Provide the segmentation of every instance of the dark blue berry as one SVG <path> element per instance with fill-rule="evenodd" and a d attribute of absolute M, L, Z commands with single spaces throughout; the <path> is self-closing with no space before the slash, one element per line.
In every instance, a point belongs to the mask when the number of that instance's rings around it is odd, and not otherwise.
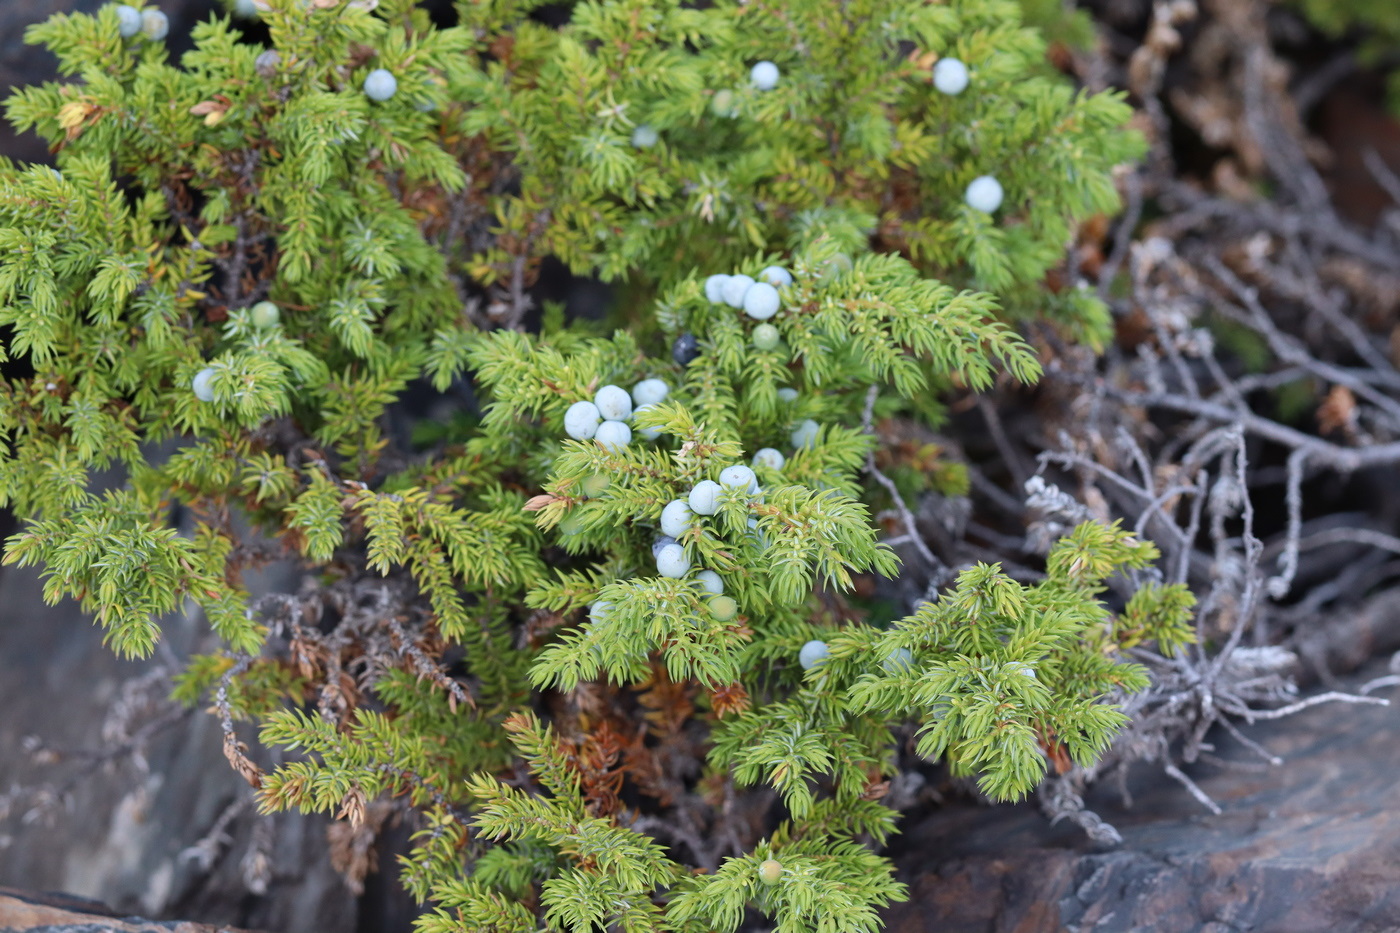
<path fill-rule="evenodd" d="M 687 366 L 699 355 L 698 341 L 693 334 L 687 332 L 681 334 L 674 342 L 672 352 L 673 359 L 680 365 Z"/>

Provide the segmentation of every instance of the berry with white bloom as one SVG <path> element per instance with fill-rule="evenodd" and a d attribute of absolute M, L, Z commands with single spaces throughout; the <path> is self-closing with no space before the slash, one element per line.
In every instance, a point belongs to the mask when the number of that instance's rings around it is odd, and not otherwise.
<path fill-rule="evenodd" d="M 659 139 L 659 134 L 654 128 L 646 124 L 642 124 L 635 127 L 631 135 L 631 143 L 633 147 L 641 149 L 650 147 L 656 144 Z"/>
<path fill-rule="evenodd" d="M 631 431 L 629 426 L 624 422 L 613 420 L 605 420 L 597 429 L 594 439 L 605 448 L 615 452 L 627 446 L 631 441 Z"/>
<path fill-rule="evenodd" d="M 969 85 L 969 72 L 967 66 L 961 61 L 955 58 L 943 58 L 936 63 L 933 70 L 933 83 L 936 89 L 944 94 L 952 96 L 960 94 Z"/>
<path fill-rule="evenodd" d="M 752 463 L 756 466 L 760 466 L 774 470 L 781 470 L 785 464 L 787 458 L 779 451 L 770 447 L 764 447 L 755 452 L 752 458 Z"/>
<path fill-rule="evenodd" d="M 724 594 L 724 588 L 722 578 L 715 572 L 711 570 L 700 571 L 695 577 L 696 581 L 700 583 L 702 588 L 706 593 L 717 596 Z"/>
<path fill-rule="evenodd" d="M 709 599 L 708 606 L 711 616 L 718 621 L 725 622 L 734 618 L 738 609 L 736 601 L 732 598 L 727 596 L 719 596 Z"/>
<path fill-rule="evenodd" d="M 672 352 L 673 359 L 678 365 L 688 366 L 700 353 L 697 339 L 692 333 L 686 332 L 678 336 L 673 345 Z"/>
<path fill-rule="evenodd" d="M 751 491 L 755 491 L 757 487 L 755 474 L 749 467 L 741 464 L 737 464 L 726 468 L 719 474 L 719 481 L 723 486 Z"/>
<path fill-rule="evenodd" d="M 677 544 L 669 544 L 662 548 L 656 556 L 656 561 L 658 572 L 662 576 L 670 578 L 681 578 L 689 571 L 691 563 L 683 548 Z"/>
<path fill-rule="evenodd" d="M 118 23 L 119 35 L 123 38 L 132 38 L 142 30 L 142 16 L 140 11 L 129 5 L 123 4 L 116 7 L 116 12 Z"/>
<path fill-rule="evenodd" d="M 280 320 L 280 310 L 274 302 L 264 300 L 253 305 L 250 310 L 250 318 L 253 325 L 259 328 L 267 328 L 275 326 Z"/>
<path fill-rule="evenodd" d="M 792 275 L 785 268 L 777 266 L 769 266 L 760 271 L 758 279 L 779 288 L 785 287 L 792 284 L 793 280 Z"/>
<path fill-rule="evenodd" d="M 676 538 L 669 535 L 664 534 L 654 539 L 651 548 L 654 559 L 659 555 L 661 549 L 668 545 L 678 544 Z"/>
<path fill-rule="evenodd" d="M 909 670 L 912 666 L 912 653 L 906 648 L 898 648 L 887 656 L 882 662 L 882 666 L 885 671 L 894 674 Z"/>
<path fill-rule="evenodd" d="M 247 19 L 256 19 L 259 11 L 253 0 L 236 0 L 233 12 L 235 16 Z"/>
<path fill-rule="evenodd" d="M 783 871 L 783 866 L 779 861 L 772 859 L 767 859 L 760 863 L 758 867 L 758 874 L 760 879 L 763 883 L 771 885 L 776 883 L 781 879 Z"/>
<path fill-rule="evenodd" d="M 820 427 L 817 422 L 811 419 L 805 419 L 794 429 L 790 436 L 790 440 L 795 448 L 810 448 L 814 446 Z"/>
<path fill-rule="evenodd" d="M 147 9 L 141 12 L 141 31 L 149 40 L 156 41 L 164 39 L 169 33 L 169 23 L 167 15 L 157 9 Z"/>
<path fill-rule="evenodd" d="M 1031 679 L 1038 679 L 1036 672 L 1031 666 L 1022 666 L 1019 670 L 1020 674 Z"/>
<path fill-rule="evenodd" d="M 704 291 L 707 299 L 712 303 L 717 304 L 723 302 L 723 289 L 731 277 L 726 274 L 715 274 L 706 278 L 704 285 Z"/>
<path fill-rule="evenodd" d="M 778 68 L 773 62 L 764 60 L 759 62 L 752 67 L 750 75 L 751 84 L 760 91 L 767 91 L 773 89 L 778 83 L 780 76 L 780 72 Z"/>
<path fill-rule="evenodd" d="M 273 78 L 281 64 L 281 57 L 278 51 L 274 49 L 267 49 L 258 55 L 254 61 L 255 70 L 262 78 Z"/>
<path fill-rule="evenodd" d="M 654 441 L 660 436 L 662 432 L 660 428 L 654 427 L 643 427 L 637 429 L 636 433 L 648 441 Z M 657 407 L 655 404 L 639 405 L 633 412 L 634 416 L 643 411 Z"/>
<path fill-rule="evenodd" d="M 615 385 L 606 385 L 598 390 L 593 400 L 600 414 L 605 420 L 620 421 L 630 417 L 633 407 L 632 397 L 623 389 Z"/>
<path fill-rule="evenodd" d="M 829 649 L 825 642 L 818 640 L 812 640 L 803 645 L 799 653 L 799 663 L 804 670 L 809 670 L 825 661 L 829 655 Z"/>
<path fill-rule="evenodd" d="M 602 623 L 608 615 L 612 607 L 611 601 L 600 600 L 593 603 L 589 608 L 589 617 L 592 622 L 596 624 Z"/>
<path fill-rule="evenodd" d="M 196 398 L 202 402 L 211 402 L 215 399 L 211 384 L 216 372 L 213 368 L 204 368 L 193 377 L 192 388 Z"/>
<path fill-rule="evenodd" d="M 585 401 L 574 402 L 566 412 L 564 418 L 564 427 L 567 434 L 574 439 L 584 441 L 591 439 L 595 436 L 602 418 L 597 406 L 593 402 Z"/>
<path fill-rule="evenodd" d="M 678 499 L 671 501 L 663 508 L 660 519 L 660 527 L 664 534 L 677 538 L 685 534 L 692 527 L 691 512 L 686 500 Z"/>
<path fill-rule="evenodd" d="M 798 393 L 796 389 L 789 387 L 783 387 L 778 389 L 776 393 L 779 399 L 789 403 L 794 401 L 798 398 Z"/>
<path fill-rule="evenodd" d="M 776 348 L 780 341 L 780 334 L 776 327 L 767 323 L 756 326 L 752 333 L 752 343 L 755 348 L 761 351 L 770 351 Z"/>
<path fill-rule="evenodd" d="M 1004 192 L 1000 183 L 993 176 L 983 175 L 973 180 L 968 186 L 965 193 L 965 203 L 973 209 L 989 214 L 995 212 L 1003 202 Z"/>
<path fill-rule="evenodd" d="M 713 515 L 717 511 L 718 497 L 723 487 L 711 480 L 703 480 L 692 488 L 687 498 L 687 503 L 692 513 L 703 515 Z"/>
<path fill-rule="evenodd" d="M 722 297 L 726 303 L 735 308 L 742 308 L 744 304 L 744 299 L 747 292 L 755 283 L 753 278 L 744 274 L 738 274 L 729 277 L 722 290 Z"/>
<path fill-rule="evenodd" d="M 766 320 L 772 317 L 778 310 L 781 304 L 778 290 L 773 286 L 765 282 L 757 282 L 746 290 L 743 301 L 743 309 L 748 316 L 756 320 Z"/>
<path fill-rule="evenodd" d="M 394 75 L 387 70 L 381 68 L 373 71 L 367 76 L 363 84 L 364 93 L 372 100 L 379 102 L 387 101 L 397 93 L 397 81 Z"/>
<path fill-rule="evenodd" d="M 631 398 L 639 405 L 654 405 L 663 402 L 669 394 L 669 387 L 663 380 L 652 378 L 640 382 L 632 389 Z"/>

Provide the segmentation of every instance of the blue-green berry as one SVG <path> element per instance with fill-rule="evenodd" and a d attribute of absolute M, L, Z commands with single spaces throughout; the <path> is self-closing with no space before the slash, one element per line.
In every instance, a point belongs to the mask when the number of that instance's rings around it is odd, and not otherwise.
<path fill-rule="evenodd" d="M 216 369 L 206 367 L 198 372 L 192 379 L 192 390 L 197 399 L 203 402 L 213 402 L 214 396 L 211 383 L 216 374 Z"/>
<path fill-rule="evenodd" d="M 780 342 L 780 333 L 773 325 L 764 323 L 755 327 L 751 336 L 753 346 L 760 351 L 770 351 L 776 349 Z"/>
<path fill-rule="evenodd" d="M 743 310 L 751 318 L 757 320 L 767 320 L 773 317 L 781 306 L 781 300 L 777 288 L 765 282 L 757 282 L 746 290 L 743 301 Z"/>
<path fill-rule="evenodd" d="M 691 528 L 692 522 L 691 512 L 687 501 L 682 499 L 671 500 L 663 509 L 660 518 L 660 527 L 664 534 L 677 538 L 685 534 Z"/>
<path fill-rule="evenodd" d="M 648 148 L 656 144 L 659 139 L 659 134 L 654 128 L 646 124 L 642 124 L 635 127 L 631 135 L 631 143 L 633 147 L 641 149 Z"/>
<path fill-rule="evenodd" d="M 631 416 L 633 408 L 633 399 L 627 391 L 616 385 L 606 385 L 598 390 L 593 400 L 599 412 L 603 419 L 613 421 L 621 421 Z"/>
<path fill-rule="evenodd" d="M 759 62 L 752 67 L 750 74 L 751 84 L 760 91 L 767 91 L 773 89 L 777 84 L 780 78 L 780 71 L 774 62 L 764 60 Z"/>
<path fill-rule="evenodd" d="M 715 572 L 711 570 L 703 570 L 696 574 L 695 579 L 706 593 L 717 596 L 724 594 L 724 588 L 722 578 Z"/>
<path fill-rule="evenodd" d="M 733 598 L 721 595 L 711 598 L 708 602 L 708 606 L 711 616 L 718 621 L 723 622 L 729 621 L 737 615 L 738 607 L 736 602 Z"/>
<path fill-rule="evenodd" d="M 1004 197 L 1004 192 L 1000 183 L 993 176 L 985 175 L 973 180 L 968 186 L 965 193 L 965 201 L 968 206 L 975 210 L 990 214 L 996 211 L 1002 204 Z"/>
<path fill-rule="evenodd" d="M 620 450 L 628 445 L 632 440 L 630 427 L 624 422 L 613 420 L 607 420 L 598 426 L 594 439 L 606 449 L 615 452 Z"/>
<path fill-rule="evenodd" d="M 913 664 L 912 654 L 908 648 L 898 648 L 885 657 L 882 663 L 882 668 L 887 672 L 893 674 L 900 673 L 911 669 Z"/>
<path fill-rule="evenodd" d="M 719 484 L 710 480 L 704 480 L 694 485 L 687 498 L 687 503 L 692 513 L 703 515 L 714 515 L 718 506 L 718 497 L 723 489 Z"/>
<path fill-rule="evenodd" d="M 783 401 L 790 403 L 795 401 L 798 397 L 798 393 L 796 389 L 791 387 L 780 387 L 776 393 L 778 398 Z"/>
<path fill-rule="evenodd" d="M 731 277 L 726 274 L 716 274 L 707 277 L 704 283 L 704 292 L 707 298 L 711 303 L 718 304 L 723 302 L 723 289 Z"/>
<path fill-rule="evenodd" d="M 564 418 L 564 430 L 573 439 L 584 441 L 594 438 L 602 419 L 601 415 L 596 405 L 589 401 L 574 402 L 566 412 Z"/>
<path fill-rule="evenodd" d="M 127 39 L 134 37 L 142 30 L 142 15 L 140 11 L 128 4 L 121 4 L 116 7 L 119 34 L 122 38 Z"/>
<path fill-rule="evenodd" d="M 754 491 L 757 485 L 754 471 L 747 466 L 741 464 L 737 464 L 726 468 L 719 475 L 719 483 L 726 487 L 750 491 Z"/>
<path fill-rule="evenodd" d="M 785 464 L 787 458 L 779 451 L 769 446 L 755 451 L 751 461 L 754 466 L 758 466 L 773 470 L 781 470 Z"/>
<path fill-rule="evenodd" d="M 817 422 L 811 419 L 804 419 L 791 433 L 790 439 L 794 447 L 799 449 L 814 447 L 820 428 Z"/>
<path fill-rule="evenodd" d="M 141 31 L 149 40 L 160 41 L 168 35 L 169 29 L 168 17 L 161 11 L 154 9 L 147 9 L 141 12 Z"/>
<path fill-rule="evenodd" d="M 670 578 L 682 578 L 689 571 L 691 563 L 683 548 L 677 544 L 669 544 L 662 548 L 656 556 L 657 572 L 662 576 Z"/>
<path fill-rule="evenodd" d="M 757 278 L 761 281 L 766 282 L 778 288 L 786 287 L 792 284 L 793 280 L 792 276 L 788 270 L 779 266 L 769 266 L 761 270 Z"/>
<path fill-rule="evenodd" d="M 651 546 L 653 558 L 658 556 L 662 548 L 668 545 L 678 544 L 676 538 L 669 535 L 663 534 L 655 538 Z"/>
<path fill-rule="evenodd" d="M 942 58 L 934 66 L 932 77 L 935 88 L 944 94 L 952 96 L 960 94 L 969 84 L 969 72 L 967 66 L 961 61 L 955 58 Z"/>
<path fill-rule="evenodd" d="M 280 318 L 280 310 L 274 302 L 264 300 L 253 305 L 250 309 L 250 318 L 253 325 L 259 328 L 269 328 L 277 325 Z"/>
<path fill-rule="evenodd" d="M 800 650 L 798 659 L 801 667 L 806 671 L 825 662 L 829 655 L 828 645 L 824 641 L 813 640 L 805 643 Z"/>
<path fill-rule="evenodd" d="M 669 393 L 669 386 L 662 379 L 650 378 L 637 383 L 632 389 L 631 398 L 637 405 L 654 405 L 659 404 L 667 398 Z"/>
<path fill-rule="evenodd" d="M 662 430 L 656 427 L 638 427 L 635 432 L 647 441 L 653 441 L 660 437 Z M 636 407 L 633 412 L 634 420 L 636 415 L 646 410 L 657 408 L 656 404 L 644 404 Z"/>
<path fill-rule="evenodd" d="M 397 81 L 394 75 L 387 70 L 382 68 L 373 70 L 365 79 L 363 85 L 363 91 L 370 99 L 379 102 L 387 101 L 397 93 Z"/>
<path fill-rule="evenodd" d="M 737 115 L 736 96 L 731 90 L 724 89 L 715 93 L 711 103 L 711 110 L 717 117 L 733 117 Z"/>
<path fill-rule="evenodd" d="M 722 290 L 724 302 L 735 308 L 744 308 L 744 298 L 748 291 L 755 283 L 753 278 L 744 274 L 737 274 L 729 277 Z"/>

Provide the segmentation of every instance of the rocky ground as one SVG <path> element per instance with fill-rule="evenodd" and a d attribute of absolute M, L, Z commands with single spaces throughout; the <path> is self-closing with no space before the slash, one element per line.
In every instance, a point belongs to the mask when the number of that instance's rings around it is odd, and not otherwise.
<path fill-rule="evenodd" d="M 1296 659 L 1267 676 L 1302 688 L 1400 700 L 1383 676 L 1400 640 L 1400 500 L 1396 461 L 1361 464 L 1353 453 L 1397 433 L 1400 386 L 1400 126 L 1383 104 L 1381 75 L 1358 64 L 1346 40 L 1324 40 L 1284 8 L 1253 0 L 1101 0 L 1089 4 L 1101 32 L 1096 49 L 1053 49 L 1054 61 L 1090 88 L 1129 88 L 1153 153 L 1124 183 L 1126 218 L 1085 232 L 1070 269 L 1111 291 L 1116 270 L 1128 270 L 1126 291 L 1111 294 L 1119 337 L 1100 360 L 1064 351 L 1035 395 L 1004 390 L 965 414 L 962 452 L 974 469 L 974 494 L 961 511 L 931 500 L 919 514 L 931 547 L 950 567 L 970 558 L 1034 563 L 1034 548 L 1017 542 L 1050 519 L 1020 506 L 1019 481 L 1041 455 L 1097 514 L 1138 517 L 1159 540 L 1187 542 L 1171 560 L 1212 605 L 1215 644 L 1276 645 Z M 1191 665 L 1163 675 L 1191 713 L 1176 721 L 1147 704 L 1141 714 L 1157 731 L 1134 736 L 1118 756 L 1131 808 L 1115 782 L 1080 774 L 1084 808 L 1041 801 L 990 808 L 935 768 L 922 768 L 894 854 L 913 897 L 886 913 L 890 931 L 1374 931 L 1400 928 L 1400 720 L 1394 707 L 1334 702 L 1261 723 L 1235 710 L 1222 726 L 1216 699 L 1233 702 L 1243 680 Z M 101 643 L 101 632 L 69 604 L 45 608 L 36 574 L 4 567 L 0 584 L 0 931 L 207 930 L 192 921 L 290 933 L 405 930 L 413 909 L 394 883 L 392 854 L 405 828 L 386 826 L 378 839 L 346 836 L 318 817 L 254 818 L 245 785 L 224 763 L 216 721 L 163 703 L 172 670 L 198 637 L 198 619 L 167 620 L 167 653 L 144 663 L 117 661 Z M 1211 466 L 1210 431 L 1241 423 L 1252 466 L 1247 481 L 1271 574 L 1291 549 L 1296 565 L 1246 633 L 1219 609 L 1264 597 L 1228 587 L 1227 533 L 1189 538 L 1149 508 L 1185 467 Z M 21 42 L 23 27 L 53 12 L 96 10 L 100 0 L 0 1 L 0 87 L 44 79 L 52 60 Z M 1285 398 L 1238 366 L 1241 354 L 1257 351 L 1316 376 L 1302 400 Z M 213 8 L 213 0 L 165 0 L 176 38 Z M 44 160 L 42 145 L 0 127 L 0 155 Z M 1234 345 L 1201 349 L 1198 324 L 1234 322 Z M 1293 696 L 1281 690 L 1251 697 L 1247 709 L 1273 709 Z M 102 902 L 43 898 L 53 890 Z M 1205 476 L 1229 479 L 1228 458 Z M 0 537 L 14 529 L 0 513 Z"/>

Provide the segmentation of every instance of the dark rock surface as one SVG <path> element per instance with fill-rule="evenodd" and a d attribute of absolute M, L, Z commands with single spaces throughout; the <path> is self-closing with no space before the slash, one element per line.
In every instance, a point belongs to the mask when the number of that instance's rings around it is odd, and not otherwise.
<path fill-rule="evenodd" d="M 1050 826 L 1035 806 L 949 808 L 921 823 L 906 826 L 899 859 L 912 899 L 888 911 L 889 933 L 1016 933 L 1148 931 L 1163 933 L 1262 931 L 1269 933 L 1362 933 L 1400 928 L 1400 708 L 1326 704 L 1284 720 L 1247 726 L 1245 733 L 1285 760 L 1282 766 L 1240 771 L 1202 764 L 1184 769 L 1225 811 L 1216 817 L 1202 809 L 1178 783 L 1141 764 L 1129 782 L 1135 806 L 1125 809 L 1118 794 L 1106 787 L 1093 790 L 1085 804 L 1119 829 L 1125 842 L 1113 850 L 1096 850 L 1075 826 Z M 1228 738 L 1220 738 L 1220 757 L 1252 767 L 1262 760 Z"/>

